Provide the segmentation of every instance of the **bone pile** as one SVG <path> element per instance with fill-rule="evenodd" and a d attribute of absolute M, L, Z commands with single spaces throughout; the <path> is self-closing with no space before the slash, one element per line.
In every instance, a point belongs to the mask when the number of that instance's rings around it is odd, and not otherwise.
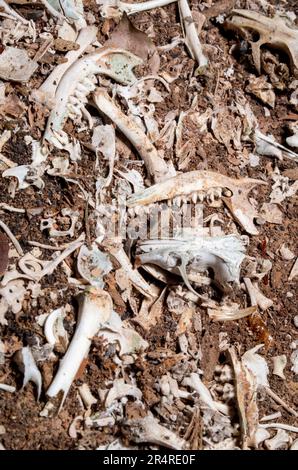
<path fill-rule="evenodd" d="M 0 237 L 0 401 L 5 413 L 0 418 L 0 448 L 50 448 L 54 426 L 62 436 L 61 449 L 157 449 L 165 447 L 177 450 L 222 449 L 298 449 L 298 412 L 294 402 L 298 370 L 297 312 L 292 307 L 298 268 L 294 234 L 294 200 L 297 192 L 298 106 L 298 32 L 295 12 L 288 11 L 284 1 L 273 7 L 269 1 L 193 2 L 189 0 L 157 0 L 129 2 L 114 0 L 71 0 L 31 2 L 0 0 L 0 168 L 1 172 Z M 20 438 L 15 446 L 12 434 L 21 431 L 17 409 L 31 410 L 27 429 L 37 429 L 32 441 Z M 199 213 L 186 228 L 178 221 L 188 208 Z M 38 428 L 48 428 L 48 442 L 42 442 Z M 161 234 L 160 223 L 170 231 Z"/>

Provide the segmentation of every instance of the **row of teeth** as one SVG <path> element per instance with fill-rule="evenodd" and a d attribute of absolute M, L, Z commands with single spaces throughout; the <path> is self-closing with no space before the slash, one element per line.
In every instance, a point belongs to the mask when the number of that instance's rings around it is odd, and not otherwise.
<path fill-rule="evenodd" d="M 67 105 L 68 114 L 69 118 L 73 120 L 77 118 L 81 118 L 82 114 L 81 110 L 82 106 L 88 102 L 87 95 L 95 90 L 96 86 L 97 80 L 95 75 L 91 75 L 91 76 L 83 78 L 78 84 L 73 94 L 69 97 Z"/>
<path fill-rule="evenodd" d="M 187 196 L 177 196 L 171 200 L 167 200 L 167 205 L 172 206 L 181 207 L 181 205 L 191 202 L 195 204 L 198 202 L 202 202 L 207 201 L 207 203 L 212 203 L 216 200 L 220 199 L 222 196 L 229 197 L 233 194 L 229 189 L 223 188 L 225 189 L 219 188 L 212 188 L 207 192 L 199 191 L 191 194 Z M 149 214 L 151 209 L 154 207 L 154 204 L 150 204 L 146 206 L 137 206 L 133 208 L 128 208 L 128 213 L 130 216 L 146 214 Z"/>

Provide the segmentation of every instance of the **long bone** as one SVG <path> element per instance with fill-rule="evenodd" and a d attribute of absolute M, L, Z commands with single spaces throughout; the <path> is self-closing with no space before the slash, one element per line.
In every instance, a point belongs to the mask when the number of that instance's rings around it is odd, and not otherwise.
<path fill-rule="evenodd" d="M 135 66 L 142 64 L 142 59 L 127 51 L 120 49 L 103 47 L 91 54 L 86 55 L 74 63 L 66 72 L 61 80 L 55 95 L 55 105 L 49 117 L 44 137 L 45 140 L 60 148 L 68 142 L 67 135 L 62 131 L 67 118 L 74 119 L 81 116 L 81 109 L 88 101 L 87 97 L 90 92 L 94 91 L 97 80 L 96 75 L 101 74 L 107 75 L 116 81 L 122 84 L 129 84 L 135 81 L 135 77 L 132 70 Z"/>
<path fill-rule="evenodd" d="M 218 173 L 207 171 L 193 171 L 181 174 L 164 181 L 132 195 L 127 202 L 128 207 L 133 207 L 146 205 L 157 202 L 174 199 L 174 203 L 180 205 L 182 200 L 186 202 L 188 197 L 195 203 L 198 201 L 203 202 L 206 197 L 212 202 L 217 197 L 221 197 L 236 220 L 244 229 L 248 233 L 254 235 L 258 234 L 257 228 L 254 224 L 254 220 L 258 215 L 257 211 L 248 200 L 248 196 L 251 190 L 258 184 L 268 184 L 260 180 L 247 178 L 234 179 Z"/>
<path fill-rule="evenodd" d="M 165 161 L 159 154 L 157 150 L 140 127 L 136 124 L 132 118 L 125 115 L 114 103 L 105 90 L 98 88 L 93 96 L 95 104 L 99 110 L 111 119 L 132 144 L 136 149 L 142 158 L 146 166 L 148 172 L 155 182 L 161 181 L 168 177 L 173 175 L 173 173 Z"/>

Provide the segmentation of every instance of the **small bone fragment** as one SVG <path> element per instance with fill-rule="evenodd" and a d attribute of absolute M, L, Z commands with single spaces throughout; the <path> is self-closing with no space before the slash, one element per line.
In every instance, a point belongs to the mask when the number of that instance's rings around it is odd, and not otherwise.
<path fill-rule="evenodd" d="M 292 268 L 289 276 L 288 281 L 292 281 L 298 274 L 298 257 L 297 257 L 295 262 Z"/>
<path fill-rule="evenodd" d="M 273 374 L 276 375 L 285 380 L 287 378 L 284 376 L 284 372 L 283 372 L 287 362 L 287 358 L 286 355 L 280 355 L 272 358 L 274 367 Z"/>
<path fill-rule="evenodd" d="M 254 305 L 258 306 L 261 310 L 266 310 L 271 307 L 273 306 L 273 301 L 264 296 L 260 291 L 256 282 L 252 283 L 250 279 L 248 278 L 243 278 L 243 280 L 250 298 L 250 301 L 253 307 Z"/>
<path fill-rule="evenodd" d="M 92 405 L 97 403 L 97 399 L 93 396 L 88 385 L 85 383 L 79 387 L 78 388 L 80 395 L 83 401 L 86 408 L 89 409 Z"/>

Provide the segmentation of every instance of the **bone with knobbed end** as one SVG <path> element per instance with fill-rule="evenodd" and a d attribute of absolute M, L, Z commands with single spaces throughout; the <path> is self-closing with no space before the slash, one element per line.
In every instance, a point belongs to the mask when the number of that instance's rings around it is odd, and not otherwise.
<path fill-rule="evenodd" d="M 232 11 L 231 16 L 225 23 L 225 27 L 236 31 L 245 36 L 247 31 L 256 31 L 259 35 L 259 39 L 255 42 L 250 42 L 251 46 L 254 63 L 259 73 L 261 73 L 261 46 L 265 44 L 283 51 L 287 54 L 291 62 L 292 69 L 296 73 L 298 73 L 298 29 L 289 27 L 284 19 L 277 15 L 273 18 L 270 18 L 257 12 L 243 9 L 236 9 Z"/>
<path fill-rule="evenodd" d="M 173 175 L 164 159 L 160 155 L 157 150 L 143 131 L 136 123 L 133 118 L 125 115 L 115 104 L 104 89 L 98 88 L 93 96 L 94 101 L 99 111 L 111 119 L 132 144 L 136 149 L 142 158 L 146 166 L 148 172 L 155 182 L 161 181 Z"/>
<path fill-rule="evenodd" d="M 92 287 L 87 289 L 80 295 L 79 300 L 80 301 L 78 318 L 76 330 L 66 353 L 60 363 L 58 371 L 46 393 L 48 397 L 53 398 L 57 396 L 60 392 L 64 392 L 60 406 L 61 408 L 72 383 L 82 363 L 87 356 L 89 351 L 92 339 L 98 332 L 105 322 L 109 319 L 113 309 L 113 304 L 110 295 L 104 290 Z"/>
<path fill-rule="evenodd" d="M 30 22 L 20 15 L 7 4 L 4 0 L 0 0 L 0 7 L 3 12 L 4 10 L 5 15 L 2 16 L 8 15 L 6 16 L 11 17 L 15 20 L 19 21 L 24 24 L 30 24 L 28 23 Z M 1 17 L 1 12 L 0 15 Z"/>
<path fill-rule="evenodd" d="M 222 199 L 238 223 L 250 234 L 254 235 L 259 234 L 253 221 L 258 215 L 256 210 L 248 200 L 248 196 L 251 190 L 257 185 L 267 185 L 267 183 L 257 179 L 245 178 L 234 179 L 216 172 L 206 171 L 190 171 L 192 172 L 183 173 L 152 186 L 144 190 L 134 194 L 127 200 L 127 207 L 134 207 L 140 205 L 147 205 L 152 203 L 175 198 L 181 196 L 186 196 L 191 197 L 193 193 L 197 193 L 206 192 L 213 188 L 223 188 L 223 195 Z M 231 196 L 224 196 L 228 189 Z"/>
<path fill-rule="evenodd" d="M 157 420 L 150 414 L 144 417 L 133 419 L 129 419 L 125 421 L 122 430 L 131 440 L 137 443 L 150 443 L 177 450 L 187 449 L 187 442 L 165 427 L 159 424 Z"/>
<path fill-rule="evenodd" d="M 152 298 L 156 298 L 157 296 L 155 289 L 148 284 L 138 271 L 138 270 L 133 268 L 129 259 L 124 250 L 122 246 L 117 246 L 109 245 L 109 252 L 112 257 L 119 263 L 134 286 L 137 290 L 147 297 Z"/>
<path fill-rule="evenodd" d="M 106 75 L 118 82 L 122 84 L 127 84 L 132 83 L 135 79 L 132 69 L 136 66 L 142 64 L 142 59 L 127 51 L 119 48 L 102 47 L 96 51 L 81 58 L 73 63 L 71 67 L 67 69 L 60 82 L 55 95 L 55 105 L 48 119 L 46 130 L 44 135 L 44 139 L 55 144 L 55 135 L 62 131 L 64 124 L 71 113 L 79 112 L 79 106 L 83 106 L 87 101 L 87 95 L 95 89 L 95 82 L 94 77 L 99 74 Z M 75 93 L 78 106 L 69 102 L 70 97 L 74 96 Z"/>
<path fill-rule="evenodd" d="M 84 53 L 88 46 L 92 44 L 96 40 L 97 28 L 94 26 L 88 26 L 85 28 L 81 29 L 77 38 L 76 42 L 80 47 L 76 50 L 69 51 L 65 56 L 67 62 L 57 65 L 52 72 L 42 84 L 34 94 L 34 89 L 32 97 L 38 101 L 46 102 L 45 103 L 51 106 L 51 99 L 54 103 L 55 93 L 60 82 L 60 81 L 65 73 L 76 60 Z"/>
<path fill-rule="evenodd" d="M 185 39 L 186 45 L 192 57 L 196 60 L 200 67 L 204 67 L 208 65 L 208 60 L 203 53 L 201 44 L 198 35 L 197 31 L 196 26 L 192 17 L 192 14 L 187 0 L 179 0 L 178 3 L 180 14 L 181 19 L 185 35 Z"/>

